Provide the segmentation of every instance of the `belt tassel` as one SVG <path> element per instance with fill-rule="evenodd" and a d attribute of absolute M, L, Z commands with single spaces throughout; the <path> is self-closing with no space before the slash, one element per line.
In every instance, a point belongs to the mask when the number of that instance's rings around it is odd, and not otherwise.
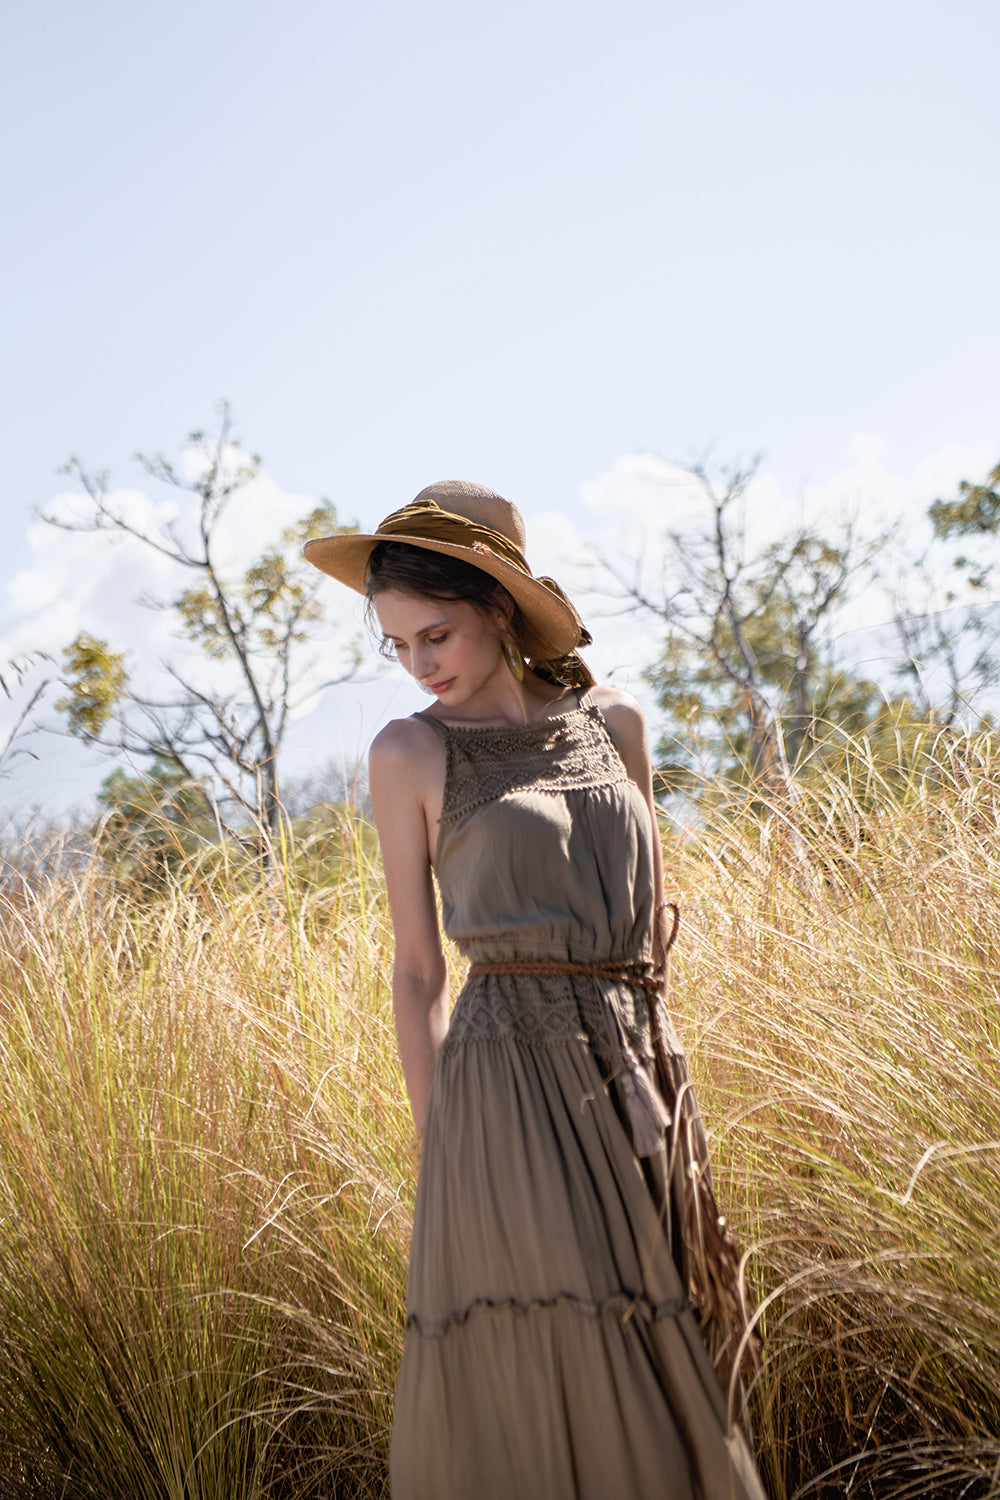
<path fill-rule="evenodd" d="M 654 1086 L 645 1067 L 641 1064 L 632 1049 L 626 1045 L 622 1050 L 625 1067 L 621 1076 L 635 1153 L 639 1157 L 654 1157 L 664 1148 L 667 1129 L 672 1125 L 672 1118 Z"/>

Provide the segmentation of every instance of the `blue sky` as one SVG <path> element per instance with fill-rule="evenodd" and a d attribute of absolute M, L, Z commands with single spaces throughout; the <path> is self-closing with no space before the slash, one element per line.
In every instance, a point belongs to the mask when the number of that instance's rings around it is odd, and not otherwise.
<path fill-rule="evenodd" d="M 228 396 L 241 434 L 285 492 L 333 498 L 345 516 L 371 524 L 436 477 L 476 477 L 509 493 L 549 539 L 555 514 L 586 531 L 601 493 L 613 517 L 625 492 L 610 482 L 644 449 L 682 461 L 713 445 L 722 458 L 763 450 L 768 476 L 789 505 L 809 491 L 821 509 L 856 464 L 860 434 L 881 445 L 881 460 L 853 501 L 877 508 L 891 491 L 897 516 L 926 505 L 927 472 L 942 482 L 1000 458 L 998 200 L 1000 10 L 993 2 L 743 3 L 466 3 L 130 5 L 100 1 L 9 10 L 0 61 L 4 201 L 1 405 L 5 592 L 0 631 L 6 646 L 54 642 L 26 605 L 24 579 L 54 554 L 31 529 L 31 512 L 65 487 L 54 471 L 73 453 L 133 486 L 135 448 L 172 450 Z"/>

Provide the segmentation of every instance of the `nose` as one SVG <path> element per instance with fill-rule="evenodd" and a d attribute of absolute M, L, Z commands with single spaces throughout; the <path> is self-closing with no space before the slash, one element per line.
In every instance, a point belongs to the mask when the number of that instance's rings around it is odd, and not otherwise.
<path fill-rule="evenodd" d="M 423 681 L 432 676 L 436 668 L 435 654 L 432 647 L 422 644 L 413 648 L 411 655 L 411 671 L 414 677 L 421 681 Z"/>

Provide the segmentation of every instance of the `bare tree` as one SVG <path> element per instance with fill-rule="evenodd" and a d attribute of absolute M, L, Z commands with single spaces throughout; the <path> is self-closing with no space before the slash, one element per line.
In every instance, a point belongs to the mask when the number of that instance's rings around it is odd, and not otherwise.
<path fill-rule="evenodd" d="M 955 590 L 943 586 L 925 558 L 911 562 L 904 580 L 892 585 L 893 627 L 900 654 L 896 674 L 910 692 L 920 717 L 942 729 L 977 720 L 974 705 L 984 690 L 996 685 L 1000 642 L 1000 611 L 995 604 L 957 599 Z"/>
<path fill-rule="evenodd" d="M 847 521 L 833 541 L 809 527 L 799 527 L 752 556 L 740 507 L 760 464 L 759 460 L 711 473 L 703 462 L 687 470 L 700 487 L 707 513 L 706 525 L 690 532 L 667 530 L 660 579 L 650 584 L 644 557 L 622 566 L 605 560 L 625 607 L 642 611 L 661 623 L 664 633 L 660 657 L 646 672 L 673 727 L 684 732 L 708 721 L 753 776 L 784 777 L 812 743 L 818 720 L 841 708 L 855 716 L 875 693 L 875 685 L 834 670 L 824 650 L 836 610 L 869 567 L 882 539 L 861 542 Z"/>
<path fill-rule="evenodd" d="M 168 490 L 192 496 L 194 516 L 143 525 L 109 492 L 107 474 L 89 472 L 77 458 L 65 470 L 81 484 L 89 506 L 79 519 L 43 513 L 43 519 L 64 530 L 107 533 L 110 539 L 131 538 L 171 561 L 190 578 L 189 585 L 167 600 L 144 597 L 142 603 L 174 613 L 178 636 L 199 648 L 202 658 L 225 666 L 228 686 L 207 689 L 200 674 L 174 659 L 159 664 L 176 689 L 163 695 L 144 693 L 131 682 L 128 653 L 82 631 L 65 652 L 67 694 L 56 705 L 67 717 L 70 731 L 85 741 L 176 768 L 191 783 L 207 782 L 228 799 L 237 816 L 249 814 L 273 836 L 280 824 L 279 758 L 291 715 L 304 699 L 355 674 L 360 659 L 356 642 L 343 643 L 336 652 L 337 670 L 324 680 L 301 687 L 311 661 L 303 661 L 303 649 L 328 627 L 325 580 L 301 558 L 301 543 L 314 536 L 354 530 L 339 523 L 334 506 L 326 501 L 290 528 L 239 577 L 225 577 L 217 561 L 218 526 L 226 510 L 258 474 L 260 459 L 245 453 L 233 439 L 229 406 L 222 404 L 216 433 L 190 435 L 203 460 L 194 479 L 186 479 L 164 456 L 135 455 L 147 476 Z"/>
<path fill-rule="evenodd" d="M 905 579 L 893 588 L 894 626 L 902 654 L 897 674 L 907 682 L 924 712 L 939 725 L 950 728 L 961 719 L 976 719 L 975 702 L 986 689 L 995 688 L 1000 670 L 1000 602 L 996 593 L 997 539 L 1000 534 L 1000 464 L 979 484 L 961 480 L 956 500 L 935 500 L 927 512 L 934 529 L 934 541 L 922 556 L 909 564 Z M 957 539 L 972 539 L 972 551 L 953 553 L 942 578 L 941 552 Z"/>
<path fill-rule="evenodd" d="M 35 730 L 32 718 L 52 684 L 52 675 L 38 678 L 37 670 L 55 666 L 52 660 L 45 652 L 24 652 L 10 659 L 4 672 L 0 674 L 0 689 L 11 705 L 14 717 L 0 743 L 0 777 L 9 775 L 12 762 L 20 756 L 26 755 L 33 759 L 38 759 L 36 752 L 23 743 Z"/>

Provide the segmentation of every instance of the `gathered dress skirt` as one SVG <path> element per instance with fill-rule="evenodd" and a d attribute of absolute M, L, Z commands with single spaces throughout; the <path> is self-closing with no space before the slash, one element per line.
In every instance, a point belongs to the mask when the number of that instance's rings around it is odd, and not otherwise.
<path fill-rule="evenodd" d="M 642 986 L 592 973 L 494 972 L 470 976 L 456 1002 L 437 1060 L 424 1133 L 411 1254 L 404 1353 L 398 1379 L 391 1456 L 392 1500 L 763 1500 L 764 1493 L 743 1437 L 733 1420 L 693 1314 L 668 1197 L 657 1191 L 671 1142 L 665 1136 L 658 1159 L 638 1155 L 627 1089 L 629 1070 L 650 1065 L 649 1015 Z M 518 729 L 455 729 L 422 715 L 446 741 L 447 776 L 435 862 L 446 930 L 474 965 L 640 966 L 650 958 L 653 893 L 653 835 L 645 801 L 626 773 L 598 709 L 583 702 L 576 710 Z"/>

